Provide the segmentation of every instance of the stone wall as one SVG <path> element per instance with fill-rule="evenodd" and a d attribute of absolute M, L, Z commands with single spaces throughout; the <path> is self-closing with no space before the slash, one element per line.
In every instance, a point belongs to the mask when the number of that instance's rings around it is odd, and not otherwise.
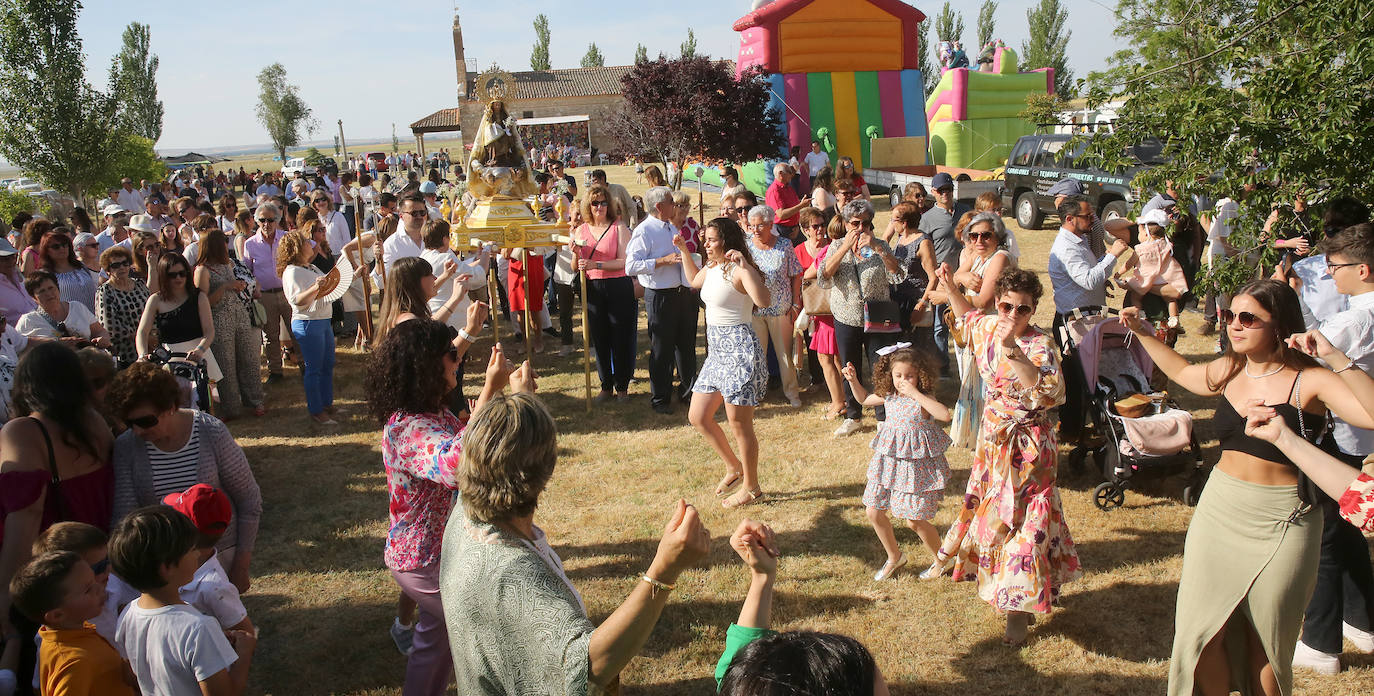
<path fill-rule="evenodd" d="M 584 97 L 564 97 L 555 99 L 530 100 L 507 103 L 508 110 L 518 118 L 530 117 L 537 118 L 561 116 L 588 115 L 590 119 L 591 144 L 601 152 L 618 154 L 618 143 L 606 134 L 604 126 L 605 118 L 624 101 L 621 95 L 605 95 Z M 485 105 L 475 101 L 464 101 L 461 105 L 461 125 L 465 140 L 471 140 L 470 134 L 475 134 Z"/>

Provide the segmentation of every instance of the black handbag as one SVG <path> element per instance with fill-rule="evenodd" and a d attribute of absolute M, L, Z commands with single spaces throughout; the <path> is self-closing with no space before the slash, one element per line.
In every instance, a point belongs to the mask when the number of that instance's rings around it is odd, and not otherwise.
<path fill-rule="evenodd" d="M 901 333 L 900 308 L 896 301 L 889 299 L 863 300 L 863 328 L 866 333 Z M 855 275 L 856 283 L 856 288 L 862 298 L 862 283 L 856 262 L 852 267 Z"/>

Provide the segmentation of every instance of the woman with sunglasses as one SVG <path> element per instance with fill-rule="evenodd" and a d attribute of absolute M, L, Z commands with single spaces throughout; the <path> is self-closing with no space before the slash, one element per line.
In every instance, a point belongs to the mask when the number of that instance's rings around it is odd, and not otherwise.
<path fill-rule="evenodd" d="M 237 418 L 242 407 L 248 407 L 259 417 L 265 414 L 260 374 L 261 332 L 252 325 L 245 300 L 249 282 L 237 276 L 235 266 L 229 255 L 227 237 L 220 229 L 213 229 L 204 234 L 197 266 L 194 272 L 195 285 L 208 299 L 215 330 L 211 350 L 225 374 L 219 385 L 219 414 L 222 420 Z"/>
<path fill-rule="evenodd" d="M 979 311 L 992 309 L 995 302 L 997 279 L 1005 269 L 1018 266 L 1006 248 L 1008 233 L 1000 216 L 990 213 L 981 213 L 972 216 L 964 232 L 965 247 L 960 253 L 960 266 L 952 276 L 955 289 L 966 297 L 970 305 Z M 960 378 L 960 390 L 950 431 L 954 446 L 972 449 L 978 436 L 980 418 L 983 411 L 983 385 L 973 354 L 973 346 L 954 347 Z M 955 325 L 962 315 L 955 314 Z"/>
<path fill-rule="evenodd" d="M 746 188 L 739 180 L 737 170 L 732 166 L 726 165 L 723 170 L 724 182 L 722 187 L 720 203 L 721 216 L 734 219 L 733 214 L 736 196 Z"/>
<path fill-rule="evenodd" d="M 82 268 L 90 274 L 94 283 L 98 286 L 103 280 L 101 267 L 99 262 L 100 250 L 100 244 L 94 235 L 87 233 L 77 233 L 72 241 L 78 259 Z"/>
<path fill-rule="evenodd" d="M 89 310 L 94 311 L 96 282 L 91 273 L 81 262 L 76 253 L 71 237 L 64 228 L 55 228 L 52 232 L 46 234 L 40 244 L 40 267 L 56 275 L 63 300 L 79 302 Z"/>
<path fill-rule="evenodd" d="M 634 372 L 638 309 L 633 282 L 625 273 L 626 249 L 632 233 L 624 221 L 625 211 L 619 210 L 605 185 L 595 184 L 589 188 L 581 206 L 584 223 L 575 229 L 573 235 L 576 240 L 579 270 L 587 274 L 587 307 L 590 338 L 595 352 L 601 388 L 596 400 L 604 402 L 614 397 L 622 401 L 629 400 L 628 388 Z"/>
<path fill-rule="evenodd" d="M 130 427 L 115 440 L 113 452 L 114 488 L 112 523 L 116 523 L 137 508 L 160 503 L 167 494 L 180 492 L 200 482 L 223 491 L 231 502 L 231 517 L 225 533 L 215 545 L 220 562 L 227 571 L 229 580 L 243 593 L 250 587 L 250 565 L 262 512 L 262 495 L 246 456 L 223 422 L 206 412 L 181 407 L 181 385 L 171 373 L 148 362 L 139 362 L 120 372 L 110 385 L 106 398 L 112 413 Z"/>
<path fill-rule="evenodd" d="M 1221 314 L 1231 343 L 1222 357 L 1195 365 L 1157 339 L 1137 308 L 1123 308 L 1121 320 L 1169 378 L 1197 396 L 1215 397 L 1214 426 L 1222 452 L 1193 515 L 1185 543 L 1169 681 L 1169 694 L 1223 693 L 1235 678 L 1247 680 L 1265 695 L 1292 693 L 1291 665 L 1308 599 L 1315 585 L 1323 523 L 1313 495 L 1301 487 L 1298 469 L 1281 450 L 1245 433 L 1245 416 L 1255 404 L 1272 407 L 1292 431 L 1313 442 L 1325 431 L 1327 410 L 1356 428 L 1374 428 L 1374 398 L 1361 399 L 1369 379 L 1359 370 L 1342 369 L 1339 375 L 1318 365 L 1315 359 L 1287 344 L 1285 340 L 1306 330 L 1297 294 L 1287 284 L 1266 278 L 1242 287 Z"/>
<path fill-rule="evenodd" d="M 14 328 L 34 342 L 51 341 L 60 341 L 75 349 L 88 344 L 107 349 L 111 347 L 108 333 L 96 318 L 95 314 L 86 308 L 84 304 L 62 300 L 57 278 L 51 271 L 39 270 L 25 277 L 25 287 L 36 303 L 36 309 L 22 316 Z"/>
<path fill-rule="evenodd" d="M 836 357 L 833 317 L 827 314 L 810 317 L 809 330 L 802 332 L 801 338 L 808 353 L 808 366 L 811 382 L 807 392 L 818 388 L 822 379 L 832 401 L 822 417 L 831 421 L 844 412 L 844 393 Z M 799 212 L 799 225 L 807 240 L 793 249 L 802 270 L 801 285 L 803 296 L 808 288 L 817 282 L 819 260 L 832 240 L 827 231 L 827 225 L 823 213 L 812 206 Z"/>
<path fill-rule="evenodd" d="M 95 318 L 109 331 L 113 354 L 121 370 L 137 361 L 139 355 L 136 344 L 136 335 L 140 319 L 151 293 L 146 284 L 140 279 L 133 277 L 134 254 L 125 246 L 117 245 L 109 248 L 101 256 L 101 264 L 109 279 L 97 289 Z"/>
<path fill-rule="evenodd" d="M 961 317 L 964 333 L 986 389 L 986 400 L 964 500 L 931 567 L 921 574 L 921 579 L 934 579 L 952 570 L 954 581 L 977 581 L 978 594 L 1000 614 L 1006 613 L 1005 645 L 1016 648 L 1025 642 L 1032 614 L 1049 614 L 1064 585 L 1082 575 L 1079 560 L 1065 520 L 1057 488 L 1057 444 L 1052 410 L 1065 400 L 1058 355 L 1052 336 L 1030 323 L 1043 291 L 1039 278 L 1029 270 L 1007 268 L 993 280 L 995 315 L 984 315 L 961 293 L 949 293 L 949 303 L 956 316 Z M 946 267 L 936 272 L 942 286 L 954 283 Z"/>
<path fill-rule="evenodd" d="M 333 375 L 335 363 L 335 342 L 331 324 L 332 308 L 331 303 L 320 300 L 325 274 L 310 264 L 317 252 L 312 242 L 298 231 L 281 234 L 275 254 L 277 274 L 281 277 L 283 295 L 291 308 L 290 327 L 303 364 L 301 369 L 308 412 L 315 423 L 326 426 L 338 425 L 332 417 L 336 411 L 333 402 Z"/>
<path fill-rule="evenodd" d="M 219 200 L 216 206 L 217 214 L 215 219 L 220 228 L 226 235 L 234 235 L 238 212 L 238 199 L 231 193 L 226 193 Z"/>
<path fill-rule="evenodd" d="M 866 182 L 862 175 L 858 173 L 851 158 L 847 156 L 838 158 L 838 170 L 836 174 L 836 180 L 850 182 L 857 197 L 866 201 L 871 200 Z"/>

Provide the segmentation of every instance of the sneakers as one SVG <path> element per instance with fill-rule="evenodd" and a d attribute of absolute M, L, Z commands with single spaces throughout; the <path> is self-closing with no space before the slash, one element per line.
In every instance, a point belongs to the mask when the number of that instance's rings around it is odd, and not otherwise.
<path fill-rule="evenodd" d="M 1292 662 L 1293 667 L 1303 667 L 1322 675 L 1335 675 L 1339 673 L 1341 668 L 1339 655 L 1332 655 L 1321 652 L 1308 646 L 1299 639 Z"/>
<path fill-rule="evenodd" d="M 1366 653 L 1374 652 L 1374 632 L 1365 631 L 1354 627 L 1343 621 L 1342 628 L 1343 637 L 1350 640 L 1357 650 Z"/>
<path fill-rule="evenodd" d="M 850 435 L 860 430 L 861 426 L 858 420 L 847 418 L 833 432 L 834 437 L 842 437 Z"/>
<path fill-rule="evenodd" d="M 390 635 L 396 647 L 402 656 L 409 656 L 413 643 L 414 625 L 409 626 L 405 626 L 401 624 L 398 617 L 395 617 L 389 631 Z"/>
<path fill-rule="evenodd" d="M 895 562 L 890 560 L 885 563 L 874 575 L 874 581 L 882 581 L 890 578 L 902 567 L 909 561 L 903 552 Z"/>

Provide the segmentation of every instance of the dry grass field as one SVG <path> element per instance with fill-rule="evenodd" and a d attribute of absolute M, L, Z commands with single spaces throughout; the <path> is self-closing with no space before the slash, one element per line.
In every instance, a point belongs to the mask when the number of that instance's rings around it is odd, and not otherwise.
<path fill-rule="evenodd" d="M 698 505 L 715 541 L 709 566 L 684 574 L 646 648 L 623 675 L 627 693 L 658 696 L 713 693 L 712 671 L 746 588 L 746 573 L 724 539 L 744 515 L 765 521 L 778 531 L 782 553 L 774 614 L 777 629 L 812 628 L 856 635 L 871 649 L 896 694 L 1159 694 L 1165 690 L 1181 552 L 1191 510 L 1180 501 L 1182 482 L 1175 478 L 1128 492 L 1124 508 L 1102 513 L 1090 501 L 1096 473 L 1061 478 L 1062 498 L 1086 574 L 1065 588 L 1062 606 L 1032 629 L 1030 643 L 1016 651 L 1001 646 L 1002 622 L 976 595 L 973 584 L 916 579 L 929 560 L 912 531 L 897 532 L 912 563 L 892 581 L 877 583 L 870 578 L 884 557 L 860 504 L 873 425 L 847 439 L 830 439 L 834 423 L 820 418 L 827 396 L 809 393 L 796 411 L 776 394 L 756 412 L 766 502 L 735 511 L 722 511 L 711 491 L 723 469 L 703 439 L 688 426 L 684 409 L 665 417 L 648 409 L 647 345 L 641 332 L 637 378 L 630 403 L 599 405 L 589 414 L 582 403 L 582 357 L 539 356 L 540 391 L 559 423 L 560 463 L 537 515 L 597 623 L 619 605 L 649 562 L 672 505 L 680 496 Z M 261 632 L 250 690 L 270 694 L 399 694 L 405 665 L 387 634 L 398 592 L 380 558 L 387 520 L 387 495 L 378 446 L 379 426 L 364 414 L 363 355 L 340 348 L 336 379 L 342 425 L 327 431 L 308 424 L 297 373 L 268 389 L 269 416 L 230 423 L 254 466 L 265 500 L 251 592 L 243 598 Z M 1374 694 L 1374 656 L 1347 656 L 1347 670 L 1335 678 L 1298 672 L 1299 693 Z M 954 478 L 936 524 L 945 529 L 962 492 L 970 461 L 967 451 L 949 451 Z M 1043 272 L 1054 231 L 1018 231 L 1025 266 Z M 1212 342 L 1196 334 L 1201 316 L 1186 312 L 1181 348 L 1196 359 L 1212 354 Z M 1210 429 L 1211 403 L 1180 395 L 1197 416 L 1209 463 L 1217 457 Z M 615 167 L 610 178 L 637 191 L 632 170 Z M 1039 325 L 1049 326 L 1052 303 L 1046 296 L 1037 315 Z M 940 398 L 953 404 L 957 385 L 946 380 Z"/>

